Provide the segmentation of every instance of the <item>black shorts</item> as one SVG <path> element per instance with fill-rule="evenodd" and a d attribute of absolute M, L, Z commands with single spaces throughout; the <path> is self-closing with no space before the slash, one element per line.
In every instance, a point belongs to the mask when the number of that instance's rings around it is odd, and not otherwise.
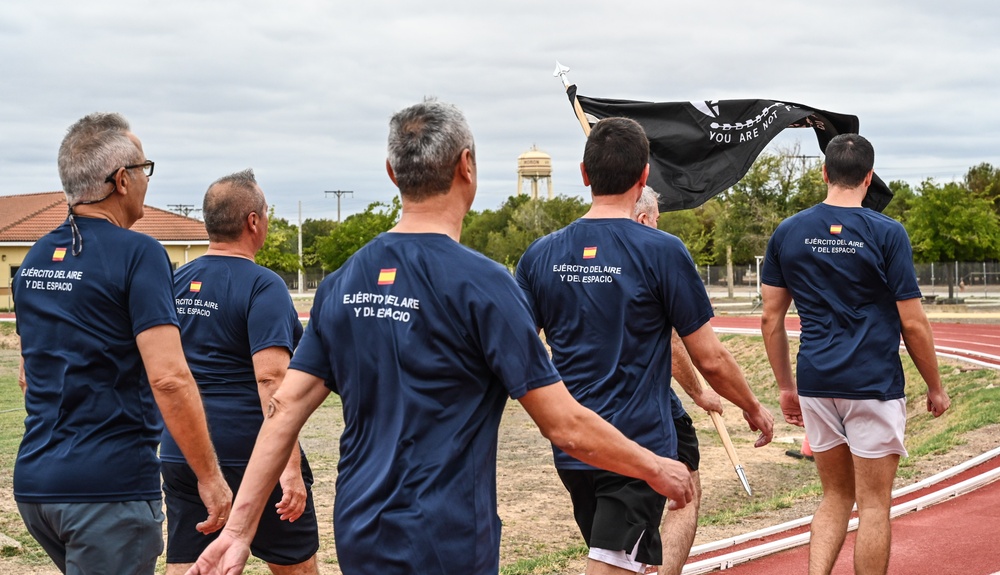
<path fill-rule="evenodd" d="M 613 551 L 624 550 L 628 555 L 636 548 L 635 561 L 651 565 L 660 565 L 662 561 L 662 545 L 659 531 L 666 498 L 655 491 L 644 481 L 601 470 L 577 470 L 558 469 L 558 475 L 569 492 L 573 503 L 575 519 L 588 546 Z"/>
<path fill-rule="evenodd" d="M 315 555 L 319 548 L 318 527 L 311 488 L 313 478 L 307 459 L 302 456 L 302 473 L 307 493 L 306 511 L 294 522 L 282 521 L 274 506 L 281 500 L 282 492 L 279 484 L 275 487 L 262 514 L 258 529 L 250 547 L 252 555 L 268 563 L 279 565 L 295 565 L 303 562 Z M 221 530 L 204 536 L 194 527 L 209 515 L 198 494 L 196 477 L 188 464 L 163 462 L 162 469 L 167 521 L 167 563 L 193 563 L 207 546 L 216 539 Z M 244 475 L 245 466 L 222 466 L 223 474 L 235 498 Z"/>
<path fill-rule="evenodd" d="M 683 417 L 674 419 L 677 441 L 677 459 L 686 465 L 692 471 L 696 471 L 699 469 L 700 457 L 699 445 L 695 429 L 692 420 L 686 413 Z"/>

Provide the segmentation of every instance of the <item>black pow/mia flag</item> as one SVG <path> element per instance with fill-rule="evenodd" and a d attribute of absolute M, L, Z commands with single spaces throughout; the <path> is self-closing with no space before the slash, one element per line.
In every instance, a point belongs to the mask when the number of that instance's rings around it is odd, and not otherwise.
<path fill-rule="evenodd" d="M 822 152 L 833 137 L 843 133 L 858 133 L 859 123 L 857 116 L 834 113 L 794 103 L 759 99 L 656 103 L 584 97 L 576 95 L 576 86 L 572 85 L 567 90 L 571 104 L 577 99 L 591 125 L 606 117 L 626 117 L 635 120 L 644 128 L 650 143 L 650 174 L 647 184 L 660 194 L 660 211 L 672 211 L 694 208 L 738 182 L 748 171 L 765 146 L 785 128 L 813 128 Z M 892 192 L 876 174 L 862 205 L 881 212 L 892 198 Z"/>

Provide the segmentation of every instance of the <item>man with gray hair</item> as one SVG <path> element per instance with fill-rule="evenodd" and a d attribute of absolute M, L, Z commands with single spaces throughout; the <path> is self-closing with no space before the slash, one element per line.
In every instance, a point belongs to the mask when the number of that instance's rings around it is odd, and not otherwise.
<path fill-rule="evenodd" d="M 160 463 L 156 452 L 164 422 L 195 472 L 198 496 L 204 501 L 208 516 L 195 527 L 206 534 L 223 526 L 232 500 L 214 453 L 197 387 L 184 359 L 171 289 L 171 267 L 164 248 L 151 237 L 128 230 L 143 214 L 143 202 L 154 165 L 122 115 L 94 113 L 72 125 L 59 148 L 59 169 L 69 208 L 68 220 L 38 241 L 27 254 L 13 283 L 17 330 L 20 336 L 26 412 L 25 429 L 14 470 L 14 497 L 27 528 L 63 572 L 152 574 L 163 547 Z"/>
<path fill-rule="evenodd" d="M 305 420 L 333 390 L 342 398 L 344 421 L 334 515 L 338 561 L 344 573 L 380 575 L 465 573 L 486 574 L 499 572 L 500 521 L 496 513 L 496 458 L 499 424 L 508 395 L 518 400 L 550 441 L 589 463 L 641 478 L 683 507 L 691 497 L 690 477 L 684 466 L 643 449 L 572 399 L 551 363 L 524 300 L 507 269 L 458 243 L 462 222 L 475 197 L 477 182 L 474 141 L 462 113 L 453 106 L 432 99 L 399 111 L 391 120 L 386 170 L 402 196 L 402 216 L 394 228 L 371 241 L 322 283 L 316 295 L 309 323 L 284 380 L 271 401 L 229 524 L 188 574 L 230 573 L 242 566 L 263 505 Z"/>
<path fill-rule="evenodd" d="M 276 273 L 253 262 L 267 237 L 269 207 L 251 169 L 222 177 L 210 185 L 203 200 L 203 215 L 210 242 L 207 253 L 178 269 L 174 277 L 174 293 L 185 354 L 201 392 L 214 443 L 229 487 L 237 492 L 263 419 L 263 411 L 285 373 L 303 330 L 286 285 Z M 317 521 L 311 491 L 312 473 L 299 448 L 292 449 L 278 484 L 274 487 L 251 548 L 254 555 L 266 562 L 275 575 L 318 574 L 315 554 L 319 546 Z M 161 452 L 167 513 L 167 575 L 182 575 L 217 535 L 201 535 L 192 527 L 205 512 L 194 488 L 193 473 L 169 431 L 163 433 Z"/>
<path fill-rule="evenodd" d="M 670 388 L 671 409 L 677 440 L 677 459 L 688 467 L 691 474 L 694 496 L 690 505 L 678 510 L 668 511 L 664 516 L 661 528 L 661 535 L 663 555 L 661 564 L 658 570 L 659 575 L 680 575 L 688 557 L 695 538 L 702 491 L 699 472 L 700 456 L 698 439 L 692 420 L 685 410 L 675 392 Z M 700 384 L 697 373 L 683 342 L 674 329 L 671 334 L 671 375 L 698 406 L 707 411 L 722 412 L 723 408 L 720 396 L 712 389 Z M 634 220 L 651 228 L 658 229 L 659 211 L 659 196 L 650 186 L 645 186 L 632 214 Z"/>

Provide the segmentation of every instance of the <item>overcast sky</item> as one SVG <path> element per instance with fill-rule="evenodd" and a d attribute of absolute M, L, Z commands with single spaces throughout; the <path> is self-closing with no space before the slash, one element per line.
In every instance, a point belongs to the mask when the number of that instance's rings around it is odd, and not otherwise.
<path fill-rule="evenodd" d="M 557 59 L 572 69 L 568 76 L 585 96 L 654 101 L 689 101 L 736 98 L 771 98 L 859 116 L 861 131 L 876 147 L 876 171 L 886 180 L 959 179 L 969 167 L 985 161 L 1000 166 L 1000 2 L 955 0 L 842 0 L 835 2 L 718 0 L 711 2 L 549 0 L 484 2 L 404 1 L 234 1 L 4 0 L 0 5 L 0 195 L 60 190 L 55 153 L 68 125 L 94 110 L 124 113 L 156 166 L 146 201 L 153 206 L 199 205 L 206 186 L 217 177 L 251 166 L 277 214 L 296 223 L 300 201 L 304 218 L 337 218 L 337 200 L 327 190 L 353 190 L 340 201 L 344 218 L 375 201 L 387 202 L 397 193 L 384 171 L 387 122 L 392 113 L 429 95 L 454 103 L 465 112 L 476 139 L 480 189 L 473 209 L 494 209 L 516 190 L 516 158 L 533 145 L 553 156 L 555 193 L 590 197 L 578 174 L 585 137 L 553 72 Z M 819 154 L 811 130 L 787 130 L 775 143 L 786 147 L 800 141 L 802 154 Z"/>

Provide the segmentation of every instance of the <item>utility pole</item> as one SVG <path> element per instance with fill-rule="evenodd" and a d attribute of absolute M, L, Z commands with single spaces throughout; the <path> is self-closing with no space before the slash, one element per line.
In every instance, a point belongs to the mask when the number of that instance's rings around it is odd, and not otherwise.
<path fill-rule="evenodd" d="M 353 195 L 353 191 L 337 190 L 333 191 L 325 191 L 325 194 L 335 194 L 337 198 L 337 222 L 340 223 L 341 221 L 341 197 L 346 194 Z"/>
<path fill-rule="evenodd" d="M 302 294 L 304 289 L 303 286 L 304 281 L 303 262 L 302 230 L 302 212 L 301 199 L 298 202 L 298 254 L 299 258 L 298 273 L 298 293 Z"/>
<path fill-rule="evenodd" d="M 195 208 L 195 206 L 190 204 L 168 204 L 168 208 L 172 211 L 180 214 L 186 217 L 193 212 L 200 211 L 200 208 Z"/>

